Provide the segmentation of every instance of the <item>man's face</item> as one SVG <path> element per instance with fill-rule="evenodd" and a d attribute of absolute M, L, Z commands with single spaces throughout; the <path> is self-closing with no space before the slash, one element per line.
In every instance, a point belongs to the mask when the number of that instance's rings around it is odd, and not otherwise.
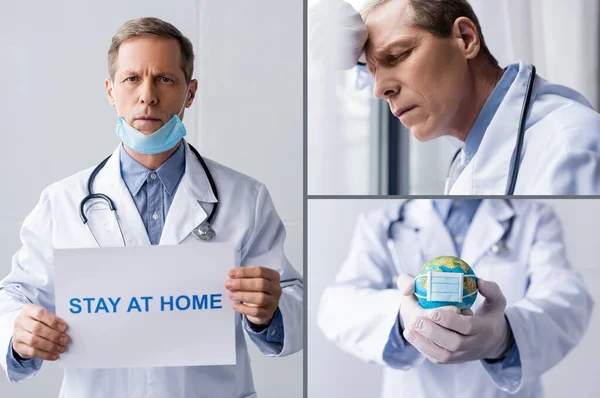
<path fill-rule="evenodd" d="M 461 104 L 468 95 L 468 61 L 461 50 L 461 42 L 453 35 L 448 38 L 438 38 L 423 29 L 411 26 L 409 19 L 411 12 L 408 0 L 388 1 L 370 13 L 366 19 L 368 38 L 366 49 L 367 66 L 374 77 L 375 82 L 374 91 L 376 96 L 387 100 L 392 112 L 420 141 L 426 141 L 451 133 L 455 126 L 451 124 L 460 118 Z"/>
<path fill-rule="evenodd" d="M 197 81 L 193 80 L 188 88 L 181 65 L 181 54 L 179 44 L 176 40 L 154 37 L 141 37 L 125 41 L 119 48 L 112 87 L 110 79 L 106 79 L 106 88 L 110 103 L 116 105 L 117 113 L 124 118 L 126 122 L 144 134 L 149 135 L 155 132 L 176 114 L 183 118 L 182 106 L 189 107 L 193 101 L 197 87 Z"/>

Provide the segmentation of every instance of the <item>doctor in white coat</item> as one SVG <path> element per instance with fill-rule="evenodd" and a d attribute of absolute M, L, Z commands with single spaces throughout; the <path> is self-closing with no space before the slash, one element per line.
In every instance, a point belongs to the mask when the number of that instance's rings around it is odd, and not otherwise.
<path fill-rule="evenodd" d="M 562 359 L 581 339 L 588 325 L 593 307 L 593 302 L 580 276 L 569 267 L 559 221 L 548 206 L 531 201 L 438 199 L 433 200 L 416 200 L 367 213 L 359 218 L 349 254 L 338 273 L 335 282 L 325 290 L 320 305 L 318 323 L 325 336 L 356 357 L 385 366 L 382 398 L 456 397 L 538 397 L 542 395 L 540 377 Z M 478 278 L 479 294 L 473 308 L 460 314 L 444 309 L 424 310 L 415 300 L 413 278 L 425 262 L 441 255 L 459 256 L 471 266 Z"/>
<path fill-rule="evenodd" d="M 107 96 L 120 116 L 116 132 L 123 144 L 116 149 L 93 182 L 93 192 L 106 194 L 114 201 L 126 245 L 177 244 L 201 245 L 227 241 L 234 244 L 238 261 L 223 278 L 238 315 L 235 320 L 237 365 L 228 366 L 132 368 L 128 369 L 65 369 L 60 397 L 166 397 L 179 398 L 202 397 L 255 397 L 255 393 L 244 331 L 263 354 L 270 356 L 286 356 L 302 349 L 303 281 L 286 258 L 283 249 L 285 230 L 265 186 L 251 178 L 206 159 L 207 173 L 184 139 L 183 109 L 192 105 L 198 82 L 191 79 L 193 71 L 193 51 L 191 43 L 172 25 L 155 18 L 143 18 L 125 23 L 114 36 L 109 54 L 110 79 L 106 81 Z M 19 382 L 36 375 L 45 360 L 56 360 L 69 346 L 68 325 L 54 315 L 54 282 L 53 249 L 70 248 L 123 246 L 122 239 L 112 214 L 105 205 L 92 201 L 85 209 L 93 235 L 86 229 L 79 215 L 79 204 L 86 195 L 93 167 L 53 184 L 43 191 L 38 204 L 25 220 L 21 230 L 22 247 L 13 257 L 12 271 L 0 284 L 0 362 L 10 381 Z M 208 216 L 218 202 L 218 211 L 211 225 L 216 234 L 212 241 L 198 240 L 192 233 Z M 209 172 L 219 193 L 210 188 Z M 162 346 L 169 341 L 156 341 Z"/>
<path fill-rule="evenodd" d="M 374 95 L 387 101 L 391 111 L 418 140 L 426 141 L 449 135 L 464 143 L 448 174 L 445 192 L 454 195 L 494 195 L 513 194 L 536 195 L 572 195 L 600 193 L 600 116 L 582 95 L 569 88 L 550 83 L 536 75 L 532 66 L 519 62 L 502 69 L 487 47 L 477 17 L 467 0 L 369 0 L 360 15 L 348 4 L 340 0 L 322 1 L 311 10 L 310 46 L 313 58 L 325 60 L 347 69 L 362 59 L 374 80 Z M 529 102 L 526 101 L 529 83 L 534 76 Z M 526 102 L 530 105 L 521 117 Z M 519 135 L 522 143 L 517 145 Z"/>

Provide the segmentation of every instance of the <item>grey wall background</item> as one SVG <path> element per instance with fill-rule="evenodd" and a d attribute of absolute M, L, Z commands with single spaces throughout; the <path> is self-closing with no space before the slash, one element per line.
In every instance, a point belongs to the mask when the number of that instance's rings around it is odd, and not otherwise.
<path fill-rule="evenodd" d="M 377 397 L 380 391 L 382 376 L 380 366 L 366 363 L 339 349 L 322 335 L 316 324 L 316 316 L 321 295 L 325 287 L 332 282 L 348 251 L 358 214 L 399 201 L 380 199 L 376 200 L 310 200 L 308 207 L 308 274 L 310 280 L 308 294 L 308 393 L 310 398 L 343 397 L 350 398 Z M 597 265 L 598 223 L 600 219 L 600 200 L 571 199 L 567 200 L 546 200 L 555 210 L 562 223 L 568 255 L 572 266 L 585 277 L 587 285 L 597 304 L 600 303 L 600 269 Z M 595 397 L 600 387 L 595 361 L 600 354 L 600 346 L 596 338 L 600 333 L 600 319 L 596 308 L 589 328 L 581 343 L 560 363 L 543 376 L 543 383 L 547 398 L 560 398 L 568 396 Z"/>
<path fill-rule="evenodd" d="M 173 23 L 193 42 L 196 54 L 195 76 L 200 82 L 196 102 L 184 115 L 189 139 L 205 155 L 266 183 L 288 231 L 286 252 L 297 270 L 302 270 L 302 1 L 263 0 L 259 3 L 242 1 L 180 0 L 173 1 L 143 0 L 88 2 L 72 0 L 35 1 L 25 2 L 3 2 L 0 17 L 0 74 L 3 78 L 0 102 L 0 117 L 3 122 L 1 168 L 4 172 L 0 200 L 0 279 L 9 273 L 11 256 L 20 248 L 18 233 L 23 219 L 33 208 L 43 188 L 51 183 L 97 163 L 119 144 L 114 134 L 116 115 L 106 98 L 103 80 L 108 76 L 106 56 L 112 35 L 126 20 L 143 16 L 156 16 Z M 286 358 L 265 358 L 251 345 L 250 349 L 256 387 L 260 397 L 302 397 L 302 352 Z M 54 363 L 47 363 L 35 378 L 18 385 L 10 385 L 3 374 L 0 378 L 0 397 L 50 397 L 58 395 L 62 373 Z"/>

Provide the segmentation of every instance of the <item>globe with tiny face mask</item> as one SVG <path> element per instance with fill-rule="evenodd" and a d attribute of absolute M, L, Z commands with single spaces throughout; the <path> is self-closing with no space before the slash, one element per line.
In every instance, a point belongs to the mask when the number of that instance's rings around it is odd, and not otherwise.
<path fill-rule="evenodd" d="M 461 259 L 453 256 L 441 256 L 428 261 L 421 269 L 415 280 L 415 294 L 419 303 L 423 308 L 430 309 L 446 306 L 455 306 L 461 310 L 470 308 L 474 303 L 477 297 L 477 278 L 471 267 Z M 426 299 L 429 284 L 428 275 L 429 271 L 434 271 L 448 273 L 460 273 L 464 274 L 463 281 L 462 302 L 448 301 L 430 301 Z"/>

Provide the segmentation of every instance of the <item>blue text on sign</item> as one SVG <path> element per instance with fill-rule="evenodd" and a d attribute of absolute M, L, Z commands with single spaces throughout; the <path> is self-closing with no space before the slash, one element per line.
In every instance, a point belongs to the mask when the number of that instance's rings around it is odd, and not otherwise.
<path fill-rule="evenodd" d="M 92 297 L 76 298 L 71 298 L 69 302 L 70 306 L 69 311 L 73 314 L 78 314 L 85 313 L 89 314 L 106 313 L 115 313 L 119 310 L 129 312 L 151 312 L 153 296 L 142 296 L 140 297 L 132 297 L 126 306 L 118 306 L 123 298 L 102 297 L 96 298 Z M 160 296 L 160 311 L 212 310 L 222 309 L 222 293 L 215 294 L 166 296 Z"/>

